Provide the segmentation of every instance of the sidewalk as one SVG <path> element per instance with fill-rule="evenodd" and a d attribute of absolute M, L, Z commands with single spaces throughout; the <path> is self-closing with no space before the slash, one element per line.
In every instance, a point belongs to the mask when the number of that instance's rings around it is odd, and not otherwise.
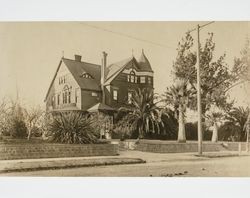
<path fill-rule="evenodd" d="M 119 165 L 130 164 L 153 163 L 159 163 L 166 162 L 170 164 L 173 164 L 177 162 L 182 162 L 189 163 L 206 161 L 212 158 L 231 157 L 237 156 L 245 156 L 249 154 L 243 152 L 239 155 L 239 152 L 205 152 L 202 156 L 198 156 L 197 153 L 154 153 L 131 150 L 129 151 L 121 151 L 119 156 L 106 156 L 84 157 L 59 158 L 34 159 L 12 160 L 0 160 L 0 173 L 10 172 L 25 171 L 39 170 L 54 169 L 58 169 L 80 167 L 102 166 L 109 165 Z"/>

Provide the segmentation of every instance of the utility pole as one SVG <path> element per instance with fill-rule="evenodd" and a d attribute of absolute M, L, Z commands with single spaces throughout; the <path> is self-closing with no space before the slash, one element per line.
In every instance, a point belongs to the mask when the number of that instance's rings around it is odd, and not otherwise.
<path fill-rule="evenodd" d="M 197 32 L 197 61 L 196 65 L 197 73 L 197 100 L 198 118 L 198 155 L 202 155 L 202 144 L 203 138 L 202 125 L 202 114 L 201 97 L 201 87 L 200 70 L 200 34 L 200 29 L 204 27 L 213 23 L 215 22 L 213 21 L 208 23 L 207 23 L 201 26 L 198 24 L 196 28 L 189 31 L 187 32 L 190 33 L 196 30 Z"/>
<path fill-rule="evenodd" d="M 202 155 L 202 141 L 203 137 L 202 126 L 202 115 L 201 98 L 201 91 L 200 80 L 201 82 L 200 75 L 200 41 L 199 37 L 200 27 L 198 23 L 197 28 L 197 64 L 196 62 L 197 70 L 197 98 L 198 116 L 198 154 L 201 155 Z"/>

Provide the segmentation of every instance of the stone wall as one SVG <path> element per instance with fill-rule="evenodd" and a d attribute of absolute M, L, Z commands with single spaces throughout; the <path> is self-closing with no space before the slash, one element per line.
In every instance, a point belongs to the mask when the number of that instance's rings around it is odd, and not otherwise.
<path fill-rule="evenodd" d="M 127 150 L 137 150 L 146 152 L 165 153 L 177 153 L 192 152 L 196 152 L 198 151 L 198 147 L 197 142 L 178 143 L 175 141 L 170 141 L 150 140 L 140 140 L 140 141 L 137 145 L 135 142 L 129 141 L 125 141 L 122 143 L 120 143 L 120 147 Z M 232 151 L 238 151 L 239 147 L 239 143 L 237 142 L 219 142 L 215 143 L 209 142 L 203 142 L 203 151 L 205 152 Z M 246 150 L 246 146 L 245 143 L 241 143 L 241 149 L 242 151 Z"/>
<path fill-rule="evenodd" d="M 119 145 L 115 144 L 84 144 L 80 145 L 60 144 L 44 144 L 38 143 L 36 144 L 0 144 L 0 160 L 24 159 L 47 158 L 51 158 L 72 157 L 76 157 L 97 156 L 114 156 L 119 154 Z"/>

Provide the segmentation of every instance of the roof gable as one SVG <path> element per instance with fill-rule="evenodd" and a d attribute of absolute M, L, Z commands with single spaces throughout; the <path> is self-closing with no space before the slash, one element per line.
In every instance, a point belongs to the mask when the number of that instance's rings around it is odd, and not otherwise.
<path fill-rule="evenodd" d="M 133 62 L 134 63 L 133 65 L 137 68 L 135 69 L 139 69 L 138 66 L 138 64 L 135 58 L 134 57 L 130 57 L 130 58 L 124 60 L 116 63 L 111 64 L 107 69 L 108 70 L 107 73 L 108 73 L 106 79 L 105 85 L 107 85 L 111 83 L 116 77 L 119 73 L 123 71 L 123 69 L 125 69 L 129 64 L 129 63 Z"/>

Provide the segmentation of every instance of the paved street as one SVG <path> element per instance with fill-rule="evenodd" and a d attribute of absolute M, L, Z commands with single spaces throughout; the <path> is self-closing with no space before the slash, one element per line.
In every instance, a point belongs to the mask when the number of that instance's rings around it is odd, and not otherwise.
<path fill-rule="evenodd" d="M 0 174 L 2 176 L 146 176 L 146 177 L 150 176 L 157 177 L 161 176 L 166 177 L 173 177 L 202 176 L 250 176 L 250 156 L 225 157 L 213 158 L 196 157 L 193 153 L 185 154 L 181 153 L 177 154 L 162 154 L 150 153 L 135 151 L 123 151 L 120 156 L 127 157 L 137 157 L 147 161 L 147 163 L 145 164 L 119 165 L 90 167 L 74 168 L 51 170 L 30 171 L 26 172 L 18 172 L 4 173 Z"/>

